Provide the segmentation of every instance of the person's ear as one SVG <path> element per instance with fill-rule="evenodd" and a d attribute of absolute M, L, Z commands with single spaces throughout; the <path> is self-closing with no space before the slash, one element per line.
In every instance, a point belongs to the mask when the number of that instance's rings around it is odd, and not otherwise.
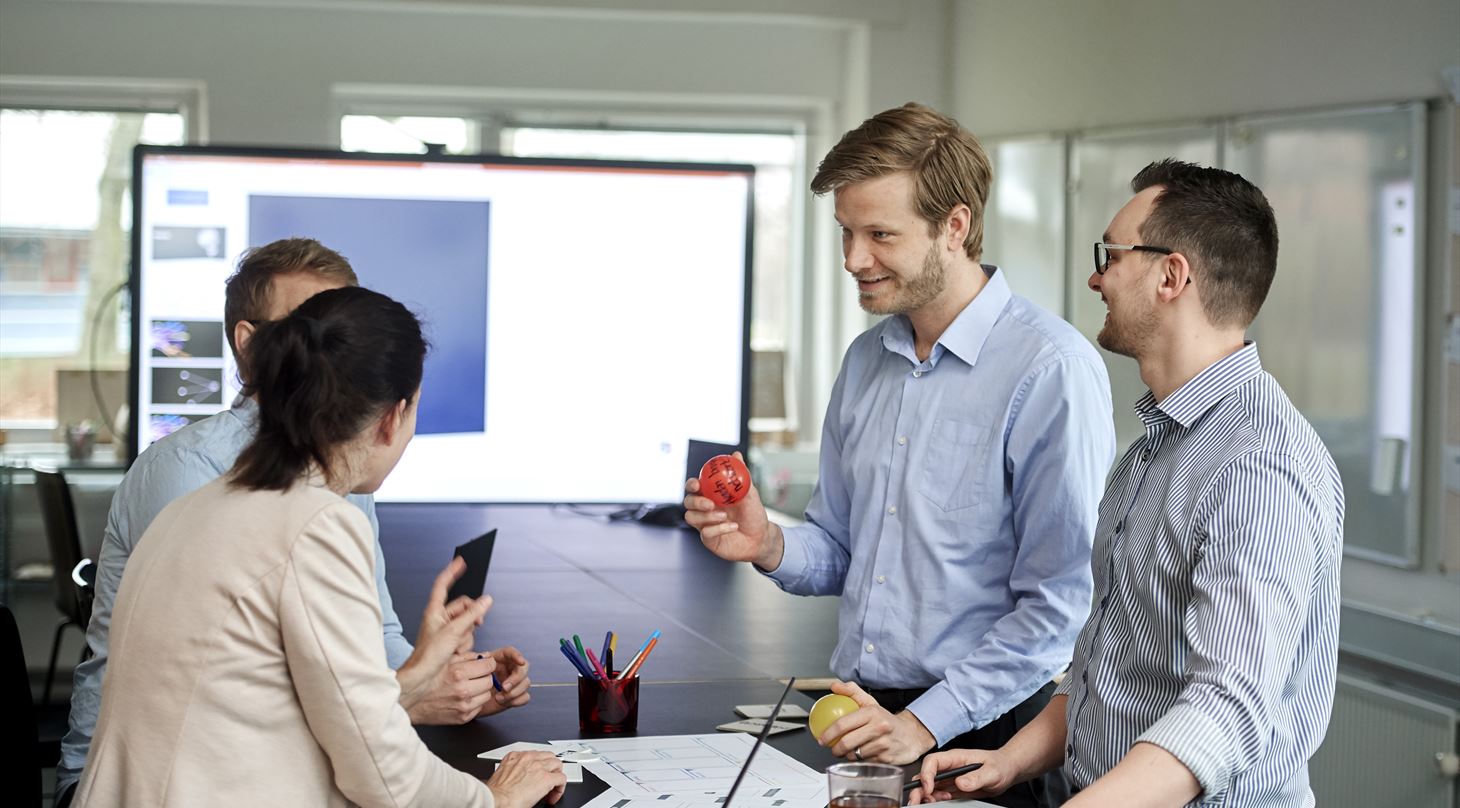
<path fill-rule="evenodd" d="M 246 320 L 241 320 L 235 323 L 233 331 L 233 341 L 235 348 L 235 358 L 241 359 L 245 352 L 245 348 L 248 342 L 256 331 L 255 326 L 250 322 Z"/>
<path fill-rule="evenodd" d="M 381 445 L 392 445 L 398 432 L 404 423 L 409 404 L 407 400 L 401 400 L 383 413 L 377 425 L 377 442 Z"/>
<path fill-rule="evenodd" d="M 243 319 L 234 324 L 233 333 L 234 357 L 240 381 L 246 384 L 248 383 L 248 375 L 246 371 L 246 346 L 257 329 L 253 324 Z"/>
<path fill-rule="evenodd" d="M 1183 294 L 1187 292 L 1191 284 L 1191 268 L 1185 256 L 1180 253 L 1173 253 L 1163 257 L 1159 273 L 1159 284 L 1157 290 L 1158 298 L 1165 303 L 1173 302 Z"/>
<path fill-rule="evenodd" d="M 958 204 L 949 214 L 945 221 L 944 244 L 946 250 L 961 252 L 964 250 L 964 244 L 973 225 L 973 218 L 971 210 L 967 205 Z"/>

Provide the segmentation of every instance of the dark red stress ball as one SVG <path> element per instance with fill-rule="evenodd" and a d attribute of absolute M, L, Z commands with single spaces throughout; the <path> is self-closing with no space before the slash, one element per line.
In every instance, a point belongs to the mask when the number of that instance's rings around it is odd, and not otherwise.
<path fill-rule="evenodd" d="M 732 455 L 718 455 L 707 461 L 702 468 L 699 477 L 700 493 L 713 501 L 719 506 L 731 505 L 741 500 L 749 492 L 751 485 L 750 473 L 743 461 Z"/>

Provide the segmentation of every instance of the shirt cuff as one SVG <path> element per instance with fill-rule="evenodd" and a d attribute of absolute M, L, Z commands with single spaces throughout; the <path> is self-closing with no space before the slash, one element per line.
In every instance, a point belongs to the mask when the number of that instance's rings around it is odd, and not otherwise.
<path fill-rule="evenodd" d="M 1050 698 L 1062 695 L 1068 696 L 1072 694 L 1074 681 L 1073 668 L 1071 668 L 1056 686 Z"/>
<path fill-rule="evenodd" d="M 908 708 L 923 724 L 935 738 L 935 747 L 942 747 L 958 736 L 974 729 L 974 725 L 948 683 L 944 681 L 935 685 L 913 702 Z"/>
<path fill-rule="evenodd" d="M 1202 787 L 1205 799 L 1209 799 L 1224 792 L 1229 785 L 1237 760 L 1237 751 L 1226 738 L 1226 734 L 1220 724 L 1199 709 L 1187 703 L 1177 703 L 1137 738 L 1137 742 L 1151 743 L 1173 755 L 1187 767 Z"/>
<path fill-rule="evenodd" d="M 810 559 L 805 541 L 800 537 L 798 527 L 782 527 L 783 543 L 783 553 L 781 561 L 776 569 L 762 572 L 779 586 L 782 590 L 795 593 L 806 584 L 807 573 L 810 567 Z"/>

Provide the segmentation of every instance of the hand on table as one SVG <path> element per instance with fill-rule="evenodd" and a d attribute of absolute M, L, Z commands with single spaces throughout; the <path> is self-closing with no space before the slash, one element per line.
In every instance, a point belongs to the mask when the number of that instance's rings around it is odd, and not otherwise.
<path fill-rule="evenodd" d="M 563 795 L 566 784 L 561 762 L 550 752 L 535 751 L 531 752 L 511 752 L 506 755 L 486 783 L 493 793 L 496 808 L 530 808 L 545 797 L 549 805 L 556 804 Z"/>
<path fill-rule="evenodd" d="M 930 802 L 998 795 L 1014 785 L 1017 771 L 1005 754 L 996 750 L 978 750 L 957 749 L 930 754 L 924 759 L 919 775 L 922 785 L 911 792 L 908 805 Z M 935 784 L 936 773 L 975 763 L 981 764 L 981 768 L 948 781 Z"/>

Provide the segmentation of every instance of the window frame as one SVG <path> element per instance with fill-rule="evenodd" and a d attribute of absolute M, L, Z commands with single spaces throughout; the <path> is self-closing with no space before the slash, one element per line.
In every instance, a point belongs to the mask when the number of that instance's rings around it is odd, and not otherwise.
<path fill-rule="evenodd" d="M 57 77 L 8 75 L 0 77 L 0 109 L 26 109 L 51 111 L 117 113 L 130 114 L 166 113 L 182 115 L 184 142 L 190 144 L 207 143 L 206 85 L 201 81 L 94 77 Z M 48 443 L 55 439 L 56 421 L 12 421 L 0 424 L 7 431 L 8 439 L 19 443 Z M 134 342 L 130 350 L 137 350 Z"/>

